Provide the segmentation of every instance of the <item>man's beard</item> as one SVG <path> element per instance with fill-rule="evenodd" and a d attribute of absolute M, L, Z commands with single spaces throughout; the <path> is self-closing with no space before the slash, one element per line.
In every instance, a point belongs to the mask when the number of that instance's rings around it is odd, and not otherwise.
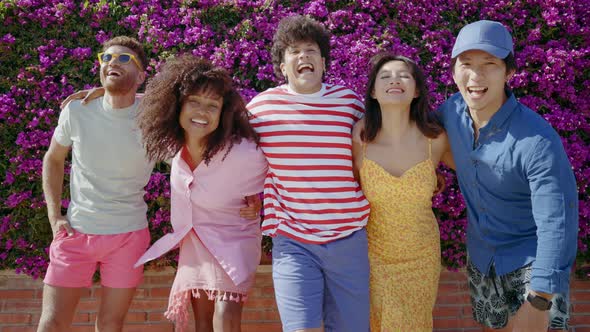
<path fill-rule="evenodd" d="M 101 84 L 109 94 L 114 95 L 121 95 L 126 94 L 135 89 L 135 80 L 128 73 L 124 73 L 123 77 L 119 77 L 115 80 L 111 80 L 105 75 L 101 75 Z"/>

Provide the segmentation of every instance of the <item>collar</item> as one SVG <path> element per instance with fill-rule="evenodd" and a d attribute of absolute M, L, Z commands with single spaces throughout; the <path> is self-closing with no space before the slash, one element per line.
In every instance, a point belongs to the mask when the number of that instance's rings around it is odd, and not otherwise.
<path fill-rule="evenodd" d="M 103 95 L 100 100 L 102 107 L 105 112 L 113 115 L 117 117 L 127 118 L 134 117 L 138 109 L 139 100 L 137 98 L 133 104 L 125 108 L 119 108 L 115 109 L 109 104 Z"/>
<path fill-rule="evenodd" d="M 178 174 L 187 174 L 192 175 L 193 172 L 191 171 L 189 166 L 182 156 L 185 148 L 185 146 L 183 146 L 177 153 L 174 157 L 172 161 L 173 168 L 177 168 Z"/>
<path fill-rule="evenodd" d="M 300 96 L 304 96 L 310 98 L 314 98 L 321 97 L 325 94 L 326 88 L 326 84 L 322 83 L 320 90 L 314 93 L 306 94 L 299 93 L 295 91 L 290 88 L 289 84 L 285 84 L 284 86 L 286 91 L 290 94 Z"/>

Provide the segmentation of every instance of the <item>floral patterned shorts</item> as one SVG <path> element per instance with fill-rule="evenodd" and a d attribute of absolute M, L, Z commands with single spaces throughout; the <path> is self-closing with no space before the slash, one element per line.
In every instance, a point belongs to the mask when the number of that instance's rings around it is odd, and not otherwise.
<path fill-rule="evenodd" d="M 468 258 L 467 267 L 468 283 L 469 283 L 473 317 L 479 323 L 491 328 L 498 329 L 502 328 L 506 326 L 510 317 L 516 313 L 525 300 L 524 295 L 530 283 L 532 267 L 532 263 L 519 269 L 502 276 L 496 276 L 494 265 L 492 265 L 489 277 L 483 274 L 481 274 Z M 553 304 L 550 310 L 550 329 L 568 330 L 569 312 L 569 297 L 562 294 L 556 294 L 552 300 Z"/>

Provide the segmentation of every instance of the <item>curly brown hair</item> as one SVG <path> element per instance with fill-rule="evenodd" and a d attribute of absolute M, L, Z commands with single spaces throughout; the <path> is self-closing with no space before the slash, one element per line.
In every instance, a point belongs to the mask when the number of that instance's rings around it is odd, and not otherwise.
<path fill-rule="evenodd" d="M 297 15 L 284 18 L 280 21 L 277 29 L 273 37 L 273 44 L 271 50 L 272 61 L 275 74 L 279 79 L 285 79 L 279 65 L 284 61 L 285 50 L 291 45 L 300 41 L 311 41 L 317 43 L 320 49 L 321 55 L 325 60 L 326 68 L 330 65 L 330 32 L 321 24 L 315 20 L 309 17 L 300 15 Z"/>
<path fill-rule="evenodd" d="M 147 57 L 144 50 L 142 45 L 139 41 L 132 37 L 124 36 L 118 36 L 104 42 L 102 45 L 102 51 L 106 51 L 110 47 L 115 45 L 120 46 L 126 47 L 132 50 L 137 55 L 138 59 L 142 65 L 142 68 L 145 72 L 148 62 Z"/>
<path fill-rule="evenodd" d="M 206 144 L 203 154 L 203 160 L 207 165 L 215 154 L 227 147 L 224 157 L 231 149 L 234 143 L 239 143 L 242 138 L 252 140 L 258 144 L 259 138 L 249 123 L 245 103 L 233 85 L 230 76 L 223 68 L 214 66 L 211 62 L 187 54 L 169 60 L 163 65 L 160 72 L 148 82 L 145 95 L 140 101 L 139 108 L 138 124 L 143 136 L 143 142 L 147 150 L 147 154 L 150 159 L 156 161 L 168 159 L 178 153 L 186 142 L 184 131 L 180 125 L 179 118 L 182 106 L 188 96 L 200 93 L 210 94 L 223 98 L 223 103 L 218 127 L 205 138 Z"/>

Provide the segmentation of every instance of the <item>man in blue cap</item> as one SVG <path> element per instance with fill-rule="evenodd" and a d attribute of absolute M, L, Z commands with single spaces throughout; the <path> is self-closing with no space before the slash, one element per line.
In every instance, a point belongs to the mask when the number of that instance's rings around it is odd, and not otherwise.
<path fill-rule="evenodd" d="M 468 262 L 467 267 L 474 319 L 485 326 L 483 330 L 520 331 L 545 331 L 549 328 L 567 330 L 569 277 L 576 254 L 578 223 L 578 197 L 574 175 L 558 134 L 543 118 L 517 100 L 506 84 L 516 71 L 512 37 L 501 23 L 483 20 L 466 25 L 459 33 L 452 51 L 452 74 L 459 91 L 440 107 L 439 114 L 447 131 L 455 161 L 459 185 L 466 201 L 468 218 L 467 239 Z"/>

